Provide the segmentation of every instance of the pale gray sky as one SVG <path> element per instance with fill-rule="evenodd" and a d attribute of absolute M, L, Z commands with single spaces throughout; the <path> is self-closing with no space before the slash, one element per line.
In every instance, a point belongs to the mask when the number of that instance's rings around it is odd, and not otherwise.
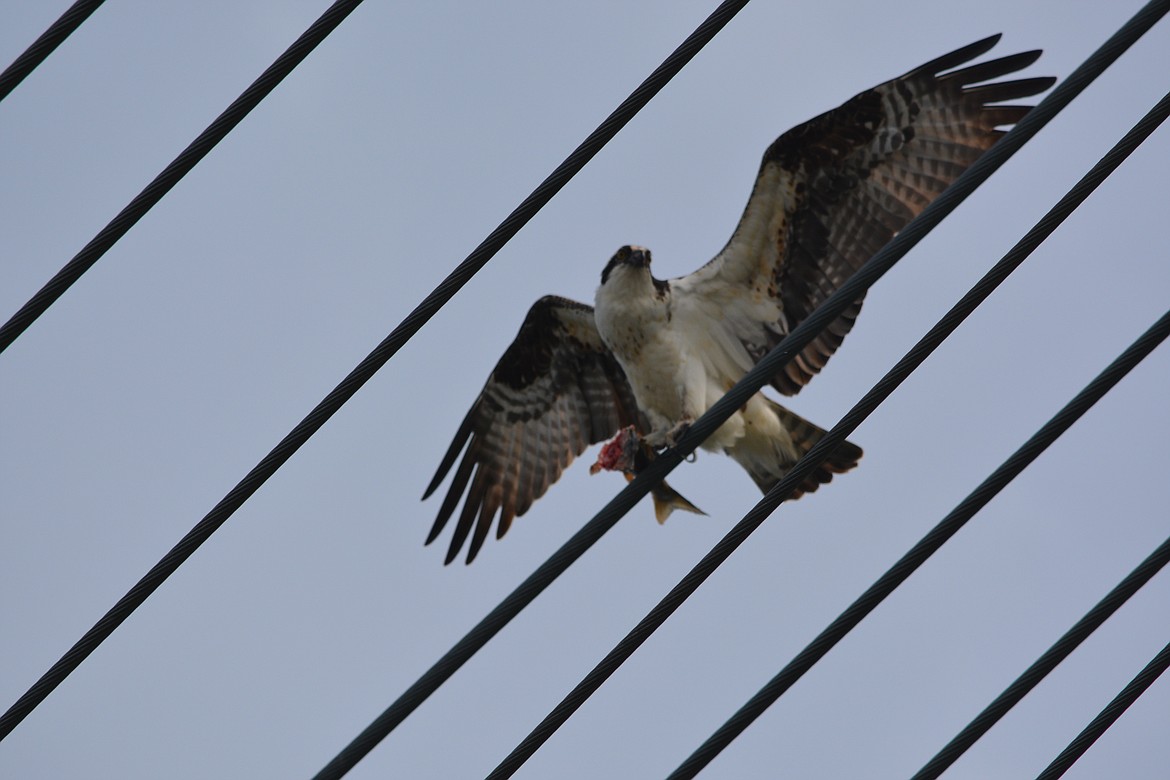
<path fill-rule="evenodd" d="M 0 708 L 13 702 L 317 403 L 713 9 L 711 2 L 414 4 L 367 1 L 241 125 L 0 358 Z M 659 276 L 690 272 L 725 242 L 743 206 L 763 148 L 782 131 L 928 59 L 997 31 L 1006 34 L 994 54 L 1045 48 L 1029 75 L 1066 75 L 1142 5 L 1138 2 L 756 2 L 751 4 L 534 221 L 128 621 L 0 745 L 0 777 L 310 777 L 609 499 L 623 481 L 577 466 L 471 566 L 441 566 L 446 541 L 422 547 L 438 503 L 418 501 L 457 425 L 533 300 L 548 292 L 590 301 L 603 263 L 623 242 L 651 246 Z M 867 451 L 860 467 L 813 496 L 783 507 L 526 765 L 519 778 L 665 776 L 940 518 L 1166 309 L 1170 296 L 1165 229 L 1170 137 L 1163 128 L 852 437 Z M 1131 375 L 717 759 L 703 777 L 906 777 L 918 768 L 1170 533 L 1166 403 L 1170 352 L 1163 347 Z M 326 8 L 325 0 L 171 3 L 110 0 L 0 106 L 0 317 L 7 318 L 84 245 Z M 730 460 L 703 453 L 671 481 L 711 516 L 676 515 L 662 528 L 641 504 L 350 773 L 352 778 L 484 776 L 759 498 L 754 485 Z M 1170 87 L 1170 28 L 1164 20 L 876 286 L 845 346 L 792 407 L 829 427 Z M 947 778 L 1033 777 L 1170 638 L 1170 576 L 1158 576 L 947 773 Z M 1066 777 L 1165 777 L 1170 684 L 1160 680 Z M 0 63 L 10 62 L 61 13 L 66 3 L 0 2 Z"/>

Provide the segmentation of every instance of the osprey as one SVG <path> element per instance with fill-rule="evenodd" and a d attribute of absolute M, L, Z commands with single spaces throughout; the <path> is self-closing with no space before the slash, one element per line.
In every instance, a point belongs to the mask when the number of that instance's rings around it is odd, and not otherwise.
<path fill-rule="evenodd" d="M 466 562 L 474 560 L 498 514 L 496 535 L 501 538 L 585 448 L 630 427 L 634 435 L 614 442 L 623 450 L 629 438 L 641 439 L 640 459 L 668 445 L 943 190 L 1030 109 L 1001 103 L 1034 95 L 1053 85 L 1054 78 L 1035 78 L 985 83 L 1033 64 L 1041 51 L 1030 51 L 954 70 L 993 47 L 998 35 L 956 50 L 868 91 L 780 136 L 766 151 L 745 210 L 728 243 L 712 260 L 687 276 L 665 281 L 652 277 L 649 249 L 623 245 L 603 269 L 594 307 L 551 295 L 536 301 L 465 418 L 424 495 L 430 497 L 467 446 L 426 543 L 434 541 L 467 493 L 445 560 L 452 562 L 474 527 Z M 700 446 L 730 455 L 766 493 L 825 432 L 759 392 Z M 824 367 L 852 327 L 863 303 L 859 298 L 771 379 L 773 389 L 793 396 Z M 862 450 L 847 441 L 800 488 L 807 493 L 857 464 Z M 663 483 L 654 491 L 660 521 L 675 507 L 699 511 Z M 625 471 L 636 469 L 626 451 L 616 457 Z M 599 467 L 614 467 L 612 453 L 603 452 Z"/>

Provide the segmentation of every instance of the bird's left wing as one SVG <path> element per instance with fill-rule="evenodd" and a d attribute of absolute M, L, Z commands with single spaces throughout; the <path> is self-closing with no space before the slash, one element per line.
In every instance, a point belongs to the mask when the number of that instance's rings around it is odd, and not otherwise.
<path fill-rule="evenodd" d="M 767 150 L 745 211 L 728 245 L 709 263 L 688 276 L 670 282 L 677 297 L 687 299 L 711 326 L 736 343 L 740 361 L 756 362 L 817 307 L 1002 135 L 1001 128 L 1019 121 L 1029 108 L 1000 103 L 1033 95 L 1051 86 L 1053 79 L 1038 78 L 982 83 L 1021 70 L 1041 55 L 1036 50 L 959 68 L 992 48 L 1000 36 L 993 36 L 932 60 L 902 76 L 858 94 L 844 104 L 783 134 Z M 794 395 L 824 366 L 851 328 L 862 304 L 859 299 L 795 356 L 771 383 L 783 394 Z"/>
<path fill-rule="evenodd" d="M 461 450 L 467 447 L 426 543 L 434 541 L 452 515 L 460 498 L 467 493 L 445 561 L 454 560 L 475 525 L 466 561 L 474 560 L 498 512 L 497 538 L 505 534 L 515 516 L 522 516 L 588 445 L 611 437 L 622 427 L 639 424 L 637 407 L 624 373 L 597 333 L 592 306 L 548 295 L 533 304 L 517 336 L 497 364 L 454 438 L 423 498 L 429 497 L 449 472 Z"/>

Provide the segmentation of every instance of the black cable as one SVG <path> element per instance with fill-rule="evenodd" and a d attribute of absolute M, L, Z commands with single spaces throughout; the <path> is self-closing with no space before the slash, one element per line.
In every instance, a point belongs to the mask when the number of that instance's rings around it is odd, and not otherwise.
<path fill-rule="evenodd" d="M 0 100 L 4 99 L 28 75 L 45 59 L 105 1 L 103 0 L 78 0 L 0 74 Z"/>
<path fill-rule="evenodd" d="M 1046 768 L 1036 780 L 1058 780 L 1126 710 L 1133 702 L 1137 700 L 1170 665 L 1170 643 L 1168 643 L 1142 670 Z"/>
<path fill-rule="evenodd" d="M 91 267 L 199 162 L 360 4 L 363 0 L 338 0 L 315 22 L 221 114 L 104 228 L 6 323 L 0 329 L 0 352 L 2 352 L 75 282 Z"/>
<path fill-rule="evenodd" d="M 169 552 L 0 718 L 0 741 L 59 684 L 253 494 L 303 444 L 463 286 L 600 148 L 604 145 L 745 5 L 747 0 L 726 1 L 706 20 L 495 230 L 322 401 Z M 354 763 L 365 753 L 357 746 L 345 756 L 356 756 Z"/>
<path fill-rule="evenodd" d="M 680 766 L 668 777 L 672 780 L 693 777 L 870 612 L 1001 490 L 1170 333 L 1170 312 L 1168 312 L 1006 461 L 845 611 Z"/>
<path fill-rule="evenodd" d="M 1170 561 L 1170 538 L 1168 538 L 1120 583 L 1083 617 L 919 771 L 910 780 L 931 780 L 938 777 L 974 743 L 1125 602 Z M 1170 324 L 1170 312 L 1162 320 Z"/>
<path fill-rule="evenodd" d="M 313 779 L 340 778 L 563 572 L 611 528 L 632 507 L 805 346 L 964 199 L 1170 9 L 1170 0 L 1152 0 L 969 168 L 831 296 L 792 331 L 747 374 L 691 426 L 675 447 L 666 451 L 656 459 L 420 677 L 318 774 Z"/>
<path fill-rule="evenodd" d="M 1141 120 L 918 342 L 831 431 L 824 436 L 765 497 L 761 500 L 555 708 L 488 777 L 492 780 L 511 776 L 702 583 L 836 448 L 839 444 L 911 374 L 1005 278 L 1083 202 L 1170 113 L 1170 93 Z M 800 672 L 807 669 L 853 626 L 849 625 L 832 640 Z M 970 515 L 959 520 L 950 533 L 957 531 Z"/>
<path fill-rule="evenodd" d="M 314 776 L 314 780 L 342 777 L 448 678 L 586 550 L 648 491 L 653 481 L 635 480 L 623 490 L 589 523 L 523 582 L 392 704 Z M 469 279 L 499 248 L 493 245 L 488 255 L 485 247 L 497 241 L 500 246 L 519 230 L 531 215 L 520 217 L 520 212 L 530 205 L 534 211 L 548 201 L 565 182 L 593 156 L 593 144 L 603 145 L 672 77 L 746 5 L 748 0 L 725 0 L 585 142 L 438 288 L 423 304 L 437 298 L 442 306 L 467 280 L 452 281 L 476 260 L 466 275 Z M 417 330 L 432 314 L 426 313 L 412 330 Z M 661 457 L 654 463 L 665 463 L 670 457 Z M 562 169 L 571 169 L 561 181 Z M 482 249 L 487 256 L 477 260 Z"/>
<path fill-rule="evenodd" d="M 1170 312 L 1167 312 L 984 481 L 808 645 L 670 775 L 670 780 L 693 777 L 854 627 L 950 538 L 977 512 L 1170 334 Z"/>

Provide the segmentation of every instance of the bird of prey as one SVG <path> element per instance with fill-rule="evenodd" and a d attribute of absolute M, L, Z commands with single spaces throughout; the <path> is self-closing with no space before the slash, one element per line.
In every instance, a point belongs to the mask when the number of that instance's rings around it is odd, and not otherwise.
<path fill-rule="evenodd" d="M 640 443 L 639 458 L 672 444 L 683 431 L 970 165 L 1031 108 L 1003 103 L 1032 96 L 1052 86 L 1053 78 L 993 81 L 1033 64 L 1041 51 L 1031 51 L 967 66 L 999 41 L 997 35 L 958 49 L 853 97 L 843 104 L 783 134 L 767 148 L 744 212 L 725 248 L 692 274 L 665 281 L 652 277 L 649 249 L 623 245 L 604 267 L 593 306 L 551 295 L 535 302 L 459 428 L 423 498 L 434 492 L 466 448 L 426 543 L 434 541 L 466 495 L 445 559 L 450 564 L 472 533 L 466 562 L 474 560 L 496 519 L 499 538 L 587 447 L 627 428 Z M 764 492 L 771 488 L 825 432 L 759 392 L 700 446 L 732 456 Z M 795 395 L 823 368 L 852 327 L 863 303 L 859 298 L 771 379 L 772 388 L 784 395 Z M 807 493 L 857 464 L 862 450 L 847 441 L 800 487 Z M 675 506 L 699 511 L 663 484 L 655 491 L 660 520 Z M 635 470 L 626 451 L 621 469 Z"/>

